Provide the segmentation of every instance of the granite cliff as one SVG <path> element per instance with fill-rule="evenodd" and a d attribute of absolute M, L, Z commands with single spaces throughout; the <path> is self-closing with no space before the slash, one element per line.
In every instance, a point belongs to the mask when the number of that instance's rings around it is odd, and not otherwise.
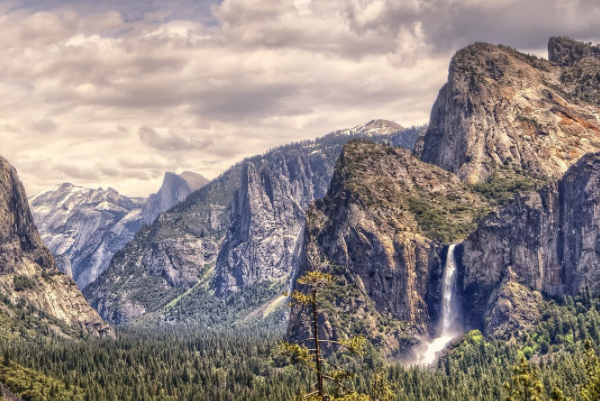
<path fill-rule="evenodd" d="M 598 155 L 591 153 L 600 151 L 600 110 L 594 100 L 596 76 L 578 70 L 592 71 L 597 64 L 598 48 L 560 37 L 550 40 L 550 61 L 519 53 L 512 48 L 479 43 L 460 50 L 451 61 L 448 80 L 433 107 L 426 135 L 416 144 L 412 158 L 400 150 L 363 143 L 349 143 L 344 150 L 327 196 L 309 208 L 299 274 L 315 269 L 333 272 L 337 285 L 323 298 L 329 323 L 323 325 L 323 336 L 337 338 L 361 333 L 390 353 L 406 353 L 412 343 L 436 334 L 440 315 L 441 276 L 448 244 L 457 242 L 458 297 L 467 312 L 463 318 L 464 328 L 481 328 L 489 335 L 504 337 L 529 330 L 540 316 L 538 307 L 545 297 L 577 294 L 585 286 L 598 286 L 597 197 L 600 192 Z M 300 322 L 301 309 L 293 309 L 287 336 L 300 340 L 308 331 Z M 448 172 L 445 176 L 432 164 Z"/>
<path fill-rule="evenodd" d="M 27 313 L 31 319 L 42 320 L 56 332 L 62 331 L 60 323 L 72 328 L 80 329 L 90 334 L 102 336 L 111 334 L 110 328 L 88 304 L 70 277 L 58 271 L 51 253 L 44 244 L 36 229 L 24 189 L 18 178 L 16 170 L 4 159 L 0 157 L 0 293 L 4 302 L 0 303 L 0 316 L 13 319 L 12 305 L 20 305 L 27 308 Z"/>
<path fill-rule="evenodd" d="M 470 183 L 484 182 L 499 174 L 499 166 L 509 166 L 535 176 L 544 176 L 557 179 L 584 154 L 600 151 L 600 108 L 581 93 L 580 85 L 586 87 L 587 78 L 574 73 L 584 62 L 596 65 L 596 61 L 567 56 L 574 47 L 558 46 L 559 41 L 553 38 L 550 42 L 550 61 L 523 54 L 511 48 L 480 43 L 469 46 L 457 52 L 450 63 L 448 81 L 441 90 L 432 110 L 429 127 L 424 139 L 420 155 L 422 160 L 439 166 L 458 175 L 463 180 Z"/>
<path fill-rule="evenodd" d="M 167 210 L 186 199 L 190 194 L 208 183 L 210 181 L 199 174 L 187 171 L 179 174 L 167 172 L 164 176 L 163 183 L 159 191 L 155 194 L 151 194 L 146 201 L 142 210 L 142 217 L 147 224 L 151 224 L 159 214 Z"/>
<path fill-rule="evenodd" d="M 490 308 L 494 308 L 495 301 L 492 293 L 507 283 L 517 283 L 529 290 L 549 296 L 577 295 L 586 287 L 596 288 L 600 282 L 600 154 L 588 154 L 569 169 L 562 179 L 537 191 L 518 194 L 503 207 L 482 219 L 477 229 L 460 245 L 461 261 L 460 287 L 465 301 L 471 306 L 469 315 L 464 318 L 472 326 L 480 326 L 490 315 Z M 527 306 L 529 302 L 519 302 L 515 299 L 514 304 Z M 493 324 L 485 330 L 490 331 L 496 328 Z"/>
<path fill-rule="evenodd" d="M 446 250 L 444 244 L 462 238 L 475 228 L 478 217 L 486 210 L 487 202 L 451 173 L 413 157 L 407 150 L 385 146 L 363 141 L 353 141 L 346 145 L 338 162 L 330 188 L 325 198 L 314 203 L 308 211 L 302 257 L 298 277 L 311 270 L 322 270 L 334 275 L 335 284 L 324 296 L 328 324 L 324 326 L 323 336 L 338 339 L 350 335 L 362 334 L 392 355 L 406 353 L 408 345 L 418 343 L 418 339 L 436 331 L 435 324 L 439 318 L 439 307 L 441 300 L 441 280 Z M 295 340 L 305 338 L 308 329 L 298 322 L 302 309 L 295 307 L 287 335 Z"/>

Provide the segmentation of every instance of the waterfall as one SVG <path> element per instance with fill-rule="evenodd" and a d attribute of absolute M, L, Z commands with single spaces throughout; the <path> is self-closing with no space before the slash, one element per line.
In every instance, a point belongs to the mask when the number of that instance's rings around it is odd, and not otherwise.
<path fill-rule="evenodd" d="M 443 278 L 442 303 L 441 329 L 440 335 L 456 334 L 455 326 L 458 321 L 458 308 L 456 304 L 455 294 L 456 280 L 456 264 L 454 255 L 455 245 L 453 244 L 449 246 L 445 266 Z"/>
<path fill-rule="evenodd" d="M 424 365 L 431 365 L 436 359 L 438 353 L 443 350 L 450 341 L 460 335 L 459 312 L 459 308 L 455 294 L 456 284 L 456 265 L 454 252 L 455 250 L 455 244 L 449 246 L 443 274 L 442 303 L 442 312 L 440 324 L 440 331 L 438 337 L 427 343 L 427 348 L 419 360 L 419 364 Z"/>

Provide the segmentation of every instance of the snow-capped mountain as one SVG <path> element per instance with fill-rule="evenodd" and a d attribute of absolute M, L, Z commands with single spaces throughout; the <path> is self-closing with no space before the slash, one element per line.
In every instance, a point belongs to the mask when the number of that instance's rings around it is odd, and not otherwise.
<path fill-rule="evenodd" d="M 185 199 L 188 195 L 208 182 L 203 176 L 190 172 L 185 172 L 179 175 L 172 173 L 166 173 L 163 183 L 157 194 L 152 194 L 148 199 L 123 196 L 113 189 L 93 189 L 76 186 L 68 183 L 62 184 L 47 192 L 31 197 L 30 202 L 36 224 L 44 241 L 56 259 L 58 268 L 73 278 L 80 289 L 85 288 L 107 269 L 113 255 L 127 244 L 144 224 L 151 223 L 157 216 Z"/>
<path fill-rule="evenodd" d="M 81 290 L 96 279 L 107 267 L 114 253 L 120 249 L 133 238 L 136 232 L 143 226 L 142 209 L 145 203 L 145 198 L 132 198 L 121 195 L 114 189 L 90 189 L 66 183 L 59 185 L 50 191 L 31 197 L 30 202 L 35 221 L 43 240 L 56 258 L 59 269 L 73 278 Z"/>

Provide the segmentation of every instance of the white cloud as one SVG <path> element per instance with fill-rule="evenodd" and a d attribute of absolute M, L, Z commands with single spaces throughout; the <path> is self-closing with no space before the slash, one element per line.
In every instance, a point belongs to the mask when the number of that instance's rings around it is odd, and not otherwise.
<path fill-rule="evenodd" d="M 17 166 L 30 194 L 64 181 L 91 186 L 112 186 L 129 195 L 145 195 L 156 190 L 164 171 L 193 170 L 212 178 L 240 159 L 284 143 L 314 137 L 376 118 L 388 118 L 405 125 L 425 123 L 437 92 L 445 80 L 449 58 L 457 48 L 479 39 L 540 51 L 551 34 L 565 34 L 593 40 L 599 9 L 587 0 L 575 0 L 542 6 L 542 0 L 528 2 L 502 1 L 392 0 L 227 0 L 209 9 L 206 1 L 179 0 L 165 7 L 166 2 L 109 1 L 97 2 L 22 0 L 20 6 L 0 7 L 0 49 L 0 153 Z"/>

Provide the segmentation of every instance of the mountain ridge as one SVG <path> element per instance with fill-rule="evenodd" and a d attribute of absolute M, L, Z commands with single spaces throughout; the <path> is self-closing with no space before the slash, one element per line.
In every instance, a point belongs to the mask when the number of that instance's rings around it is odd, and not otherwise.
<path fill-rule="evenodd" d="M 337 131 L 314 141 L 305 141 L 273 149 L 265 154 L 249 158 L 233 166 L 219 177 L 158 218 L 153 224 L 139 232 L 136 239 L 115 256 L 109 272 L 84 292 L 88 300 L 108 319 L 116 323 L 129 322 L 144 314 L 159 310 L 182 295 L 200 298 L 207 297 L 216 303 L 248 288 L 263 292 L 263 283 L 272 282 L 281 292 L 292 273 L 304 220 L 304 213 L 313 199 L 323 196 L 328 186 L 341 145 L 354 137 L 368 137 L 385 141 L 414 143 L 421 132 L 416 128 L 398 131 L 398 124 L 374 120 L 356 128 Z M 271 289 L 268 297 L 278 298 L 277 290 Z"/>
<path fill-rule="evenodd" d="M 112 336 L 112 330 L 87 303 L 71 278 L 59 272 L 50 252 L 43 242 L 36 229 L 24 188 L 19 179 L 16 171 L 5 158 L 0 157 L 0 292 L 4 301 L 0 305 L 0 314 L 11 316 L 11 305 L 22 305 L 29 308 L 27 314 L 31 319 L 45 321 L 45 314 L 75 329 L 99 336 Z M 58 325 L 52 325 L 55 331 L 64 333 Z"/>

